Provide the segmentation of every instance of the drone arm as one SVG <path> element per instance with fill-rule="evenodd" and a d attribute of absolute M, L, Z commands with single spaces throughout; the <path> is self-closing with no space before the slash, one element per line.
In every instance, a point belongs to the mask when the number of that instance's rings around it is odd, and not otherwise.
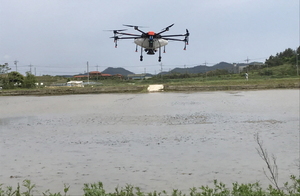
<path fill-rule="evenodd" d="M 121 37 L 115 36 L 110 38 L 114 38 L 115 46 L 116 49 L 117 47 L 117 43 L 119 39 L 135 39 L 140 37 Z"/>
<path fill-rule="evenodd" d="M 171 38 L 162 38 L 166 40 L 177 41 L 187 41 L 185 39 L 181 39 Z"/>
<path fill-rule="evenodd" d="M 177 34 L 173 35 L 163 35 L 160 37 L 165 38 L 170 37 L 174 37 L 187 36 L 184 34 Z"/>
<path fill-rule="evenodd" d="M 185 36 L 185 40 L 186 39 L 188 38 L 190 34 L 187 28 L 186 30 L 186 34 L 182 34 L 168 35 L 162 35 L 161 38 L 175 37 L 178 37 Z"/>
<path fill-rule="evenodd" d="M 163 39 L 174 41 L 182 41 L 186 44 L 184 46 L 184 50 L 186 50 L 186 45 L 188 45 L 188 41 L 187 38 L 183 39 L 169 38 L 165 38 Z"/>
<path fill-rule="evenodd" d="M 142 33 L 143 34 L 147 34 L 145 32 L 137 28 L 133 28 L 136 30 Z"/>
<path fill-rule="evenodd" d="M 134 39 L 139 38 L 141 37 L 119 37 L 116 39 Z"/>
<path fill-rule="evenodd" d="M 118 32 L 117 34 L 122 35 L 135 36 L 139 36 L 141 35 L 127 33 L 122 33 Z"/>
<path fill-rule="evenodd" d="M 156 33 L 159 35 L 167 31 L 169 31 L 169 30 L 174 24 L 174 23 L 170 25 L 161 31 L 162 32 Z"/>

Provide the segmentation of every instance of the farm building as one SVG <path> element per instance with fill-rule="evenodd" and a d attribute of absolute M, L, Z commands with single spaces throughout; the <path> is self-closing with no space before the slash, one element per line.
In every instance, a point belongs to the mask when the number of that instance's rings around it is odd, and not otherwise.
<path fill-rule="evenodd" d="M 83 82 L 84 81 L 69 81 L 68 83 L 67 81 L 67 86 L 72 87 L 84 87 Z"/>

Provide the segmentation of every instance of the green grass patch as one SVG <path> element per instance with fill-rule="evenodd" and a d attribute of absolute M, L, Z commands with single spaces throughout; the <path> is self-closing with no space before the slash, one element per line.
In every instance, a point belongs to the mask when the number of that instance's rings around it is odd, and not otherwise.
<path fill-rule="evenodd" d="M 285 182 L 280 190 L 270 185 L 266 188 L 262 187 L 259 182 L 253 183 L 249 183 L 245 184 L 236 182 L 232 184 L 230 188 L 223 183 L 215 180 L 212 186 L 203 185 L 198 187 L 194 187 L 190 188 L 188 193 L 180 191 L 179 189 L 174 189 L 170 191 L 163 190 L 161 191 L 154 190 L 146 193 L 141 191 L 141 189 L 132 185 L 127 184 L 125 187 L 116 187 L 114 191 L 110 192 L 106 191 L 103 185 L 101 182 L 89 184 L 84 184 L 83 189 L 83 196 L 300 196 L 300 180 L 294 176 L 290 176 L 290 182 Z M 32 196 L 36 195 L 51 196 L 67 196 L 69 191 L 71 187 L 64 185 L 62 192 L 53 193 L 51 190 L 47 190 L 41 193 L 34 189 L 36 184 L 32 184 L 30 180 L 24 180 L 22 187 L 18 184 L 16 188 L 9 186 L 5 188 L 0 184 L 0 196 Z"/>

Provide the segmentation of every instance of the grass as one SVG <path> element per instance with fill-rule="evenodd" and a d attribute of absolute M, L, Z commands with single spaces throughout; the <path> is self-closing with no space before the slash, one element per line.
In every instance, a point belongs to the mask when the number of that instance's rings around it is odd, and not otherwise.
<path fill-rule="evenodd" d="M 292 77 L 288 78 L 267 78 L 259 77 L 251 79 L 251 78 L 247 81 L 244 79 L 238 78 L 234 78 L 222 77 L 220 78 L 195 78 L 173 79 L 157 79 L 143 80 L 131 81 L 107 80 L 103 81 L 101 85 L 87 85 L 83 88 L 65 87 L 39 87 L 32 89 L 20 89 L 0 90 L 0 96 L 23 95 L 55 95 L 78 94 L 88 94 L 111 93 L 143 93 L 147 92 L 148 85 L 155 84 L 164 84 L 164 91 L 195 91 L 238 90 L 247 90 L 266 89 L 289 88 L 299 88 L 299 78 Z"/>
<path fill-rule="evenodd" d="M 288 88 L 299 88 L 300 84 L 299 77 L 288 75 L 291 66 L 289 65 L 278 66 L 278 67 L 255 70 L 249 72 L 249 80 L 246 81 L 243 74 L 208 75 L 204 74 L 193 74 L 179 75 L 176 77 L 183 77 L 179 78 L 171 79 L 172 75 L 156 76 L 150 79 L 144 80 L 131 80 L 109 79 L 100 80 L 96 81 L 90 80 L 91 84 L 87 85 L 83 88 L 77 88 L 59 87 L 59 86 L 48 88 L 54 84 L 64 84 L 69 80 L 66 78 L 55 76 L 41 76 L 37 77 L 38 82 L 43 84 L 46 86 L 37 86 L 37 88 L 29 89 L 19 89 L 1 90 L 0 95 L 55 95 L 78 94 L 114 93 L 143 93 L 148 92 L 147 87 L 152 84 L 164 84 L 164 91 L 205 91 L 228 90 L 248 90 L 265 89 Z M 268 74 L 272 72 L 272 75 L 263 75 L 264 73 Z"/>
<path fill-rule="evenodd" d="M 271 185 L 265 189 L 257 182 L 255 183 L 241 184 L 237 182 L 232 184 L 231 188 L 226 187 L 224 183 L 214 180 L 214 184 L 210 187 L 206 185 L 207 186 L 194 187 L 190 188 L 189 193 L 184 193 L 178 189 L 174 189 L 168 192 L 164 190 L 162 191 L 156 191 L 156 190 L 146 193 L 142 192 L 140 188 L 128 184 L 124 187 L 116 187 L 114 192 L 107 192 L 104 188 L 103 183 L 99 182 L 90 184 L 84 184 L 83 191 L 83 196 L 189 196 L 229 196 L 227 195 L 236 196 L 292 196 L 300 196 L 300 179 L 298 179 L 294 176 L 290 176 L 290 183 L 288 182 L 284 183 L 282 188 L 278 189 Z M 4 188 L 0 184 L 0 196 L 31 196 L 35 195 L 52 196 L 67 196 L 69 191 L 70 187 L 64 185 L 63 193 L 59 192 L 55 193 L 51 193 L 49 189 L 41 194 L 34 190 L 36 184 L 32 184 L 30 180 L 23 180 L 23 188 L 26 190 L 21 190 L 19 183 L 16 189 L 13 189 L 11 186 Z"/>

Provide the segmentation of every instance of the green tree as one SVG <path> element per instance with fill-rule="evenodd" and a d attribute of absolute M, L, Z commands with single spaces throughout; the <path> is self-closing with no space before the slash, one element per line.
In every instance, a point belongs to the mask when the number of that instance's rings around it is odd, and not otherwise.
<path fill-rule="evenodd" d="M 35 76 L 29 72 L 26 72 L 26 75 L 24 79 L 24 83 L 23 83 L 22 87 L 27 88 L 35 88 L 36 86 L 37 80 Z"/>
<path fill-rule="evenodd" d="M 294 50 L 290 48 L 287 49 L 282 52 L 276 54 L 276 56 L 272 56 L 272 54 L 267 60 L 266 58 L 265 64 L 268 64 L 269 67 L 277 66 L 285 64 L 296 64 L 296 54 L 299 54 L 300 50 L 300 47 L 298 47 L 297 50 Z"/>
<path fill-rule="evenodd" d="M 8 72 L 11 68 L 9 68 L 8 63 L 4 63 L 6 64 L 0 65 L 0 74 L 4 74 Z"/>
<path fill-rule="evenodd" d="M 2 78 L 3 88 L 6 89 L 13 89 L 11 88 L 21 87 L 24 81 L 24 76 L 18 72 L 14 71 L 9 73 L 8 72 L 7 76 Z"/>

